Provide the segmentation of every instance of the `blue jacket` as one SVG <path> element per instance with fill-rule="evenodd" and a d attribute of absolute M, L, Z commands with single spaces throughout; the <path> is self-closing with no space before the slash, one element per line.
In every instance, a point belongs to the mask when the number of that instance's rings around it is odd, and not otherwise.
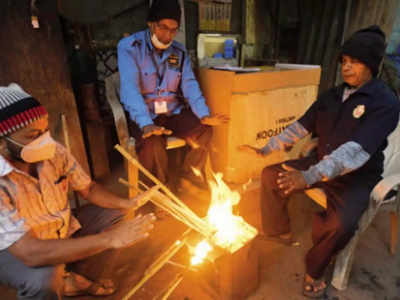
<path fill-rule="evenodd" d="M 179 114 L 184 105 L 184 100 L 186 100 L 194 114 L 200 119 L 210 115 L 208 108 L 197 81 L 194 76 L 191 66 L 189 57 L 183 45 L 174 40 L 170 47 L 163 52 L 161 57 L 156 51 L 152 44 L 149 30 L 144 30 L 122 39 L 118 45 L 118 62 L 121 84 L 120 95 L 121 101 L 133 121 L 137 123 L 140 128 L 153 124 L 153 121 L 157 116 L 154 111 L 154 102 L 161 101 L 166 101 L 168 110 L 167 114 Z"/>

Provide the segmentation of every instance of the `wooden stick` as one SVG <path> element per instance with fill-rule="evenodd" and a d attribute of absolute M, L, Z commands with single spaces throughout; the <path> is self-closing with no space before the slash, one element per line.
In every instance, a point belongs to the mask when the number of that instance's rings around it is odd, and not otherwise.
<path fill-rule="evenodd" d="M 179 274 L 169 285 L 166 291 L 161 299 L 162 300 L 167 300 L 172 293 L 178 286 L 182 281 L 184 277 L 183 274 Z"/>
<path fill-rule="evenodd" d="M 145 168 L 141 165 L 139 161 L 138 161 L 129 154 L 124 148 L 119 145 L 115 145 L 115 149 L 121 153 L 127 160 L 133 164 L 141 171 L 150 179 L 156 184 L 161 186 L 164 192 L 179 205 L 187 206 L 176 197 L 167 187 L 152 174 Z"/>
<path fill-rule="evenodd" d="M 143 188 L 148 189 L 150 188 L 146 185 L 146 184 L 141 181 L 139 181 L 139 184 L 142 185 Z"/>
<path fill-rule="evenodd" d="M 203 235 L 209 235 L 209 231 L 206 227 L 206 229 L 200 225 L 199 225 L 194 221 L 186 216 L 180 211 L 173 207 L 171 207 L 172 202 L 167 205 L 161 201 L 158 201 L 156 197 L 150 200 L 156 205 L 169 213 L 178 220 L 185 224 L 196 231 Z"/>
<path fill-rule="evenodd" d="M 173 215 L 177 215 L 182 217 L 178 219 L 184 219 L 181 221 L 197 231 L 201 234 L 207 236 L 205 237 L 210 237 L 213 233 L 213 228 L 207 223 L 201 219 L 190 210 L 190 214 L 181 208 L 171 201 L 164 195 L 159 192 L 155 193 L 155 197 L 151 201 L 158 206 L 168 211 Z M 192 224 L 196 227 L 194 228 L 189 224 Z"/>
<path fill-rule="evenodd" d="M 166 186 L 153 175 L 145 168 L 133 157 L 123 148 L 119 145 L 116 145 L 115 148 L 117 150 L 130 162 L 136 166 L 139 169 L 156 184 L 160 186 L 163 190 L 177 205 L 182 207 L 185 210 L 191 215 L 197 217 L 189 208 L 170 191 Z M 206 224 L 205 221 L 204 224 Z"/>
<path fill-rule="evenodd" d="M 158 258 L 157 258 L 155 262 L 147 268 L 141 280 L 135 285 L 133 289 L 128 292 L 121 300 L 127 300 L 139 290 L 146 282 L 166 264 L 169 259 L 173 256 L 185 245 L 185 241 L 187 240 L 190 229 L 189 229 L 184 232 L 180 240 L 178 240 L 172 245 Z"/>
<path fill-rule="evenodd" d="M 162 193 L 155 191 L 152 195 L 153 197 L 149 200 L 159 207 L 169 213 L 174 217 L 196 231 L 207 237 L 211 237 L 213 233 L 213 228 L 207 223 L 200 218 L 192 211 L 186 206 L 179 206 Z M 120 177 L 119 182 L 129 187 L 132 185 L 125 180 Z"/>
<path fill-rule="evenodd" d="M 182 241 L 178 240 L 164 253 L 147 269 L 146 268 L 145 275 L 146 275 L 150 274 L 151 276 L 154 274 L 172 258 L 184 245 L 184 242 L 186 242 L 186 238 Z"/>
<path fill-rule="evenodd" d="M 187 271 L 188 270 L 194 272 L 198 272 L 198 270 L 192 267 L 177 263 L 173 261 L 169 260 L 167 263 L 178 268 L 179 268 L 183 269 Z"/>
<path fill-rule="evenodd" d="M 63 130 L 64 140 L 66 148 L 70 151 L 71 150 L 70 145 L 68 129 L 66 118 L 65 114 L 61 114 L 61 119 Z"/>
<path fill-rule="evenodd" d="M 118 182 L 129 188 L 131 188 L 135 190 L 137 192 L 145 192 L 136 186 L 131 184 L 126 180 L 122 178 L 120 178 L 119 177 Z"/>

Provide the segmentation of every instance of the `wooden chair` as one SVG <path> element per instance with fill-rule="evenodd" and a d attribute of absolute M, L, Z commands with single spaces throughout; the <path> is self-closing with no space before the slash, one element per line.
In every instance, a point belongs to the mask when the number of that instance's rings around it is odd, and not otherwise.
<path fill-rule="evenodd" d="M 334 269 L 333 276 L 331 283 L 337 290 L 343 290 L 347 288 L 348 281 L 358 240 L 363 232 L 368 228 L 378 211 L 381 210 L 389 211 L 391 215 L 391 237 L 390 250 L 391 254 L 395 254 L 398 237 L 398 218 L 400 210 L 400 194 L 399 190 L 400 184 L 400 122 L 398 126 L 395 130 L 389 137 L 388 147 L 384 151 L 385 157 L 383 179 L 376 185 L 371 193 L 369 206 L 362 216 L 359 221 L 359 227 L 355 234 L 348 244 L 337 256 Z M 327 207 L 327 201 L 326 196 L 323 190 L 318 188 L 312 188 L 305 191 L 308 196 L 320 205 L 325 208 Z"/>
<path fill-rule="evenodd" d="M 120 145 L 126 149 L 133 157 L 137 157 L 135 149 L 135 139 L 129 135 L 128 124 L 124 110 L 120 101 L 120 80 L 119 73 L 117 72 L 105 79 L 106 95 L 107 100 L 111 108 Z M 138 169 L 125 161 L 125 167 L 127 172 L 128 180 L 131 185 L 136 187 L 138 183 Z M 186 140 L 171 136 L 167 138 L 166 149 L 173 149 L 182 147 L 186 145 Z M 137 193 L 134 187 L 129 190 L 129 197 L 134 197 Z"/>

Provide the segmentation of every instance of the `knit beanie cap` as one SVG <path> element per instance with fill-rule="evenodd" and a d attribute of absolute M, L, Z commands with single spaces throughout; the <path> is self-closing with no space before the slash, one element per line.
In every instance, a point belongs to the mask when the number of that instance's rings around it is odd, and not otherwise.
<path fill-rule="evenodd" d="M 23 90 L 19 85 L 13 83 L 5 87 L 0 86 L 0 137 L 3 136 L 8 135 L 25 127 L 31 123 L 48 115 L 46 109 L 34 98 Z"/>
<path fill-rule="evenodd" d="M 374 25 L 361 30 L 356 32 L 344 43 L 342 47 L 340 56 L 347 55 L 351 57 L 359 60 L 367 66 L 371 71 L 373 76 L 376 77 L 379 71 L 379 67 L 384 55 L 386 46 L 385 41 L 385 33 L 381 30 L 379 26 Z"/>
<path fill-rule="evenodd" d="M 159 21 L 163 19 L 172 19 L 176 21 L 180 24 L 181 18 L 181 8 L 179 2 L 176 0 L 154 0 L 149 12 L 148 19 L 149 22 L 155 22 Z"/>

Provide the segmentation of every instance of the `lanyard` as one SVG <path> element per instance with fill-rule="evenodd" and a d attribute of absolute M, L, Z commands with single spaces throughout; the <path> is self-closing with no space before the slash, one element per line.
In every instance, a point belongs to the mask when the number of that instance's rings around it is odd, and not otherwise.
<path fill-rule="evenodd" d="M 160 73 L 160 70 L 159 65 L 158 65 L 154 56 L 155 54 L 159 55 L 155 52 L 157 51 L 151 51 L 151 55 L 150 55 L 153 65 L 156 70 L 156 72 L 158 80 L 157 89 L 159 95 L 160 93 L 160 87 L 162 83 L 166 72 L 165 73 L 165 69 L 163 74 Z"/>

